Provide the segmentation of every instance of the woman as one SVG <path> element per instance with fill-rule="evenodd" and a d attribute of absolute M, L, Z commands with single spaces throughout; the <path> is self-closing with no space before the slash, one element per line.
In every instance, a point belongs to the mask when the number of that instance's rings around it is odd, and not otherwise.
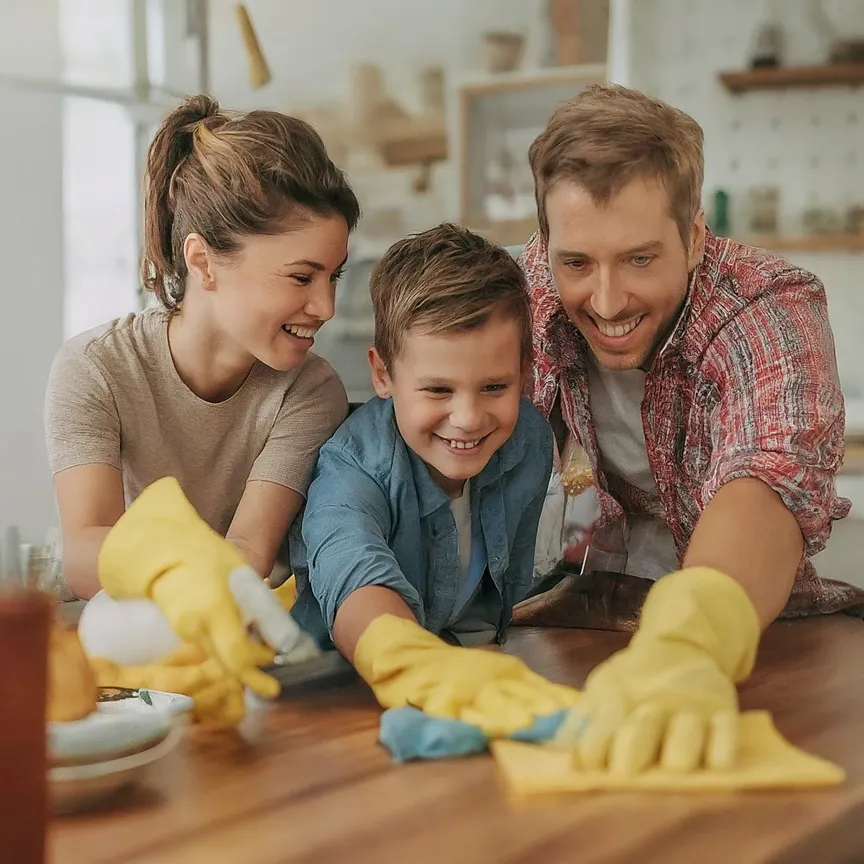
<path fill-rule="evenodd" d="M 340 379 L 326 362 L 310 352 L 317 329 L 333 316 L 335 286 L 346 262 L 349 234 L 359 219 L 359 204 L 343 174 L 329 159 L 322 140 L 307 123 L 267 110 L 229 118 L 210 97 L 196 96 L 166 116 L 150 147 L 145 180 L 144 284 L 159 304 L 73 338 L 60 349 L 49 376 L 45 414 L 46 436 L 64 540 L 64 577 L 75 595 L 88 599 L 98 591 L 97 559 L 104 537 L 143 488 L 162 476 L 175 476 L 202 519 L 233 543 L 261 576 L 269 574 L 286 531 L 301 507 L 318 450 L 347 414 L 347 397 Z"/>

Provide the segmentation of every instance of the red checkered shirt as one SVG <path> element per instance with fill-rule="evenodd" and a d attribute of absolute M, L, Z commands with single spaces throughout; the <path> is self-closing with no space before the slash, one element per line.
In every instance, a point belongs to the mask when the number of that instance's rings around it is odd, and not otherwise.
<path fill-rule="evenodd" d="M 864 604 L 864 590 L 818 576 L 809 558 L 825 547 L 833 521 L 847 516 L 851 502 L 836 495 L 835 477 L 844 457 L 845 414 L 824 287 L 815 276 L 768 252 L 709 234 L 703 260 L 692 275 L 686 303 L 670 338 L 647 372 L 642 414 L 647 453 L 663 512 L 653 513 L 645 495 L 617 478 L 606 478 L 600 468 L 598 441 L 591 415 L 586 367 L 587 343 L 564 313 L 549 269 L 546 242 L 536 233 L 520 256 L 532 299 L 534 364 L 532 401 L 548 418 L 559 394 L 565 426 L 585 450 L 594 470 L 601 512 L 598 529 L 623 524 L 628 511 L 664 517 L 682 560 L 702 511 L 721 486 L 735 478 L 756 477 L 774 489 L 797 519 L 805 541 L 805 552 L 784 616 L 828 613 Z"/>

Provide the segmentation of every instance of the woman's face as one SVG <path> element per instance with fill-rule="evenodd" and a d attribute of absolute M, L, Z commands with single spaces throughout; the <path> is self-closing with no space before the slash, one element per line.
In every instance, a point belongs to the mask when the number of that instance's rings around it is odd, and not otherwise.
<path fill-rule="evenodd" d="M 221 334 L 237 348 L 273 369 L 286 371 L 299 367 L 313 343 L 316 331 L 334 315 L 335 287 L 347 259 L 349 230 L 342 215 L 311 215 L 302 222 L 295 222 L 284 233 L 273 235 L 258 235 L 248 238 L 239 253 L 228 258 L 210 256 L 208 264 L 210 279 L 207 289 L 211 292 L 214 322 Z"/>

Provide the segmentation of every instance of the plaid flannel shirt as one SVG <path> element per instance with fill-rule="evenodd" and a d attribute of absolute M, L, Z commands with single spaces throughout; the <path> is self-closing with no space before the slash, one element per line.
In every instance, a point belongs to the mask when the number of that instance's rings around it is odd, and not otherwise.
<path fill-rule="evenodd" d="M 648 459 L 659 491 L 662 514 L 672 534 L 682 561 L 698 520 L 711 498 L 724 484 L 739 477 L 756 477 L 776 491 L 799 522 L 806 549 L 783 616 L 828 613 L 864 604 L 864 590 L 818 576 L 809 558 L 825 547 L 833 521 L 847 516 L 851 503 L 836 494 L 835 477 L 844 457 L 845 412 L 823 284 L 813 275 L 768 252 L 708 233 L 703 261 L 692 274 L 687 298 L 675 328 L 647 374 L 642 414 Z M 622 525 L 628 512 L 646 512 L 647 496 L 616 478 L 607 478 L 600 469 L 598 444 L 590 410 L 586 369 L 587 343 L 565 314 L 552 279 L 545 240 L 536 233 L 519 257 L 532 298 L 534 367 L 531 398 L 548 419 L 560 391 L 562 419 L 586 452 L 594 469 L 600 504 L 599 532 Z"/>

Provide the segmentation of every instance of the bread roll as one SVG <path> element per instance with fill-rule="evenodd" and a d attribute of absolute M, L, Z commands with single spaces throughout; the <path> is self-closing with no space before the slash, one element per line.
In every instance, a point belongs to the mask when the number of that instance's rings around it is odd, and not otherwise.
<path fill-rule="evenodd" d="M 48 692 L 47 717 L 48 722 L 65 722 L 83 719 L 95 710 L 98 698 L 96 678 L 81 645 L 76 630 L 65 626 L 56 620 L 52 628 L 49 647 Z"/>

